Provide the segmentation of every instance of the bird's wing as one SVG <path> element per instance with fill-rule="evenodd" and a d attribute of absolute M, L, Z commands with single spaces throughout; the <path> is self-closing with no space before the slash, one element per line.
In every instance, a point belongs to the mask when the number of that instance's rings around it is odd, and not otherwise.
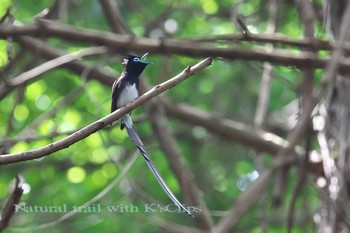
<path fill-rule="evenodd" d="M 125 125 L 126 128 L 129 136 L 132 141 L 137 147 L 144 158 L 145 159 L 148 166 L 162 188 L 168 196 L 173 202 L 176 205 L 180 208 L 188 215 L 193 217 L 193 215 L 180 203 L 172 192 L 169 188 L 160 174 L 156 168 L 153 162 L 149 156 L 148 155 L 141 140 L 136 131 L 133 125 L 131 118 L 129 114 L 127 114 L 121 118 L 121 122 Z"/>
<path fill-rule="evenodd" d="M 122 81 L 126 76 L 127 75 L 126 71 L 123 71 L 118 79 L 113 83 L 112 90 L 112 99 L 111 108 L 111 112 L 113 112 L 119 108 L 121 106 L 117 106 L 117 100 L 119 99 L 119 95 L 120 95 L 122 89 L 124 88 L 125 82 L 122 82 Z"/>

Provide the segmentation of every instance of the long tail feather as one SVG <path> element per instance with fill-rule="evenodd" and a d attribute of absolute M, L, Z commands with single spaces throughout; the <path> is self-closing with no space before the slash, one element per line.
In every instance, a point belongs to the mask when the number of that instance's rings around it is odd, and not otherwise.
<path fill-rule="evenodd" d="M 145 159 L 147 163 L 148 166 L 156 178 L 158 182 L 168 196 L 173 202 L 173 203 L 179 207 L 188 215 L 194 217 L 177 199 L 170 189 L 169 188 L 160 174 L 156 168 L 153 162 L 147 154 L 143 147 L 142 148 L 138 146 L 138 148 L 141 153 Z"/>
<path fill-rule="evenodd" d="M 137 147 L 142 155 L 146 161 L 148 166 L 160 185 L 165 192 L 175 205 L 176 205 L 180 208 L 188 215 L 194 217 L 178 200 L 169 188 L 160 174 L 156 168 L 153 162 L 145 150 L 144 145 L 141 140 L 132 124 L 131 118 L 128 114 L 121 118 L 121 120 L 124 124 L 126 127 L 128 134 L 130 138 Z"/>

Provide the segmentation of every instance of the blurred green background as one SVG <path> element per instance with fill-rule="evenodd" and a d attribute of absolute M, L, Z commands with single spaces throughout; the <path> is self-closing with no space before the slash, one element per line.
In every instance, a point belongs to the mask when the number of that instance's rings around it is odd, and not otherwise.
<path fill-rule="evenodd" d="M 42 159 L 0 166 L 0 208 L 4 205 L 8 196 L 9 185 L 16 174 L 20 173 L 25 178 L 27 185 L 21 201 L 28 206 L 66 206 L 69 210 L 90 200 L 117 178 L 130 159 L 137 151 L 124 132 L 115 123 L 114 127 L 108 127 L 69 147 Z M 4 140 L 16 140 L 30 136 L 36 140 L 19 140 L 3 153 L 14 153 L 37 148 L 58 140 L 108 114 L 110 108 L 111 88 L 95 80 L 86 81 L 82 75 L 78 75 L 63 68 L 59 68 L 41 75 L 39 79 L 13 91 L 0 102 L 0 137 Z M 245 21 L 253 33 L 265 33 L 269 14 L 264 1 L 252 0 L 194 0 L 184 1 L 162 0 L 148 1 L 135 0 L 131 1 L 117 1 L 123 19 L 136 36 L 155 38 L 161 37 L 178 39 L 202 37 L 240 32 L 232 21 L 232 11 L 245 17 Z M 169 119 L 168 123 L 173 131 L 186 163 L 215 222 L 227 211 L 237 198 L 259 175 L 254 150 L 224 139 L 199 126 L 193 126 L 176 119 Z M 35 232 L 165 232 L 164 228 L 152 221 L 156 217 L 194 227 L 194 220 L 180 213 L 144 212 L 144 205 L 152 203 L 164 205 L 170 204 L 168 197 L 163 193 L 141 156 L 136 159 L 125 177 L 115 184 L 108 193 L 95 203 L 102 208 L 101 212 L 91 209 Z M 253 122 L 263 68 L 262 63 L 216 59 L 210 67 L 165 93 L 168 98 L 177 103 L 183 102 L 203 110 L 251 125 Z M 235 232 L 261 232 L 260 217 L 264 211 L 268 232 L 281 232 L 285 227 L 285 220 L 295 182 L 296 170 L 292 170 L 284 203 L 280 208 L 274 208 L 271 204 L 272 183 L 261 199 L 240 221 L 235 227 Z M 154 136 L 150 124 L 145 118 L 144 109 L 140 107 L 133 111 L 136 127 L 157 167 L 176 196 L 182 201 L 180 186 Z M 280 111 L 286 105 L 297 98 L 298 94 L 284 80 L 288 81 L 296 87 L 300 79 L 300 72 L 294 67 L 273 67 L 268 116 Z M 97 0 L 75 0 L 70 4 L 63 22 L 79 28 L 89 28 L 104 31 L 110 31 L 100 4 Z M 149 55 L 148 60 L 154 62 L 144 71 L 144 76 L 152 86 L 168 79 L 182 71 L 187 65 L 194 64 L 201 59 L 174 55 Z M 313 214 L 319 206 L 319 197 L 312 184 L 308 181 L 297 202 L 293 232 L 313 232 Z M 33 17 L 52 5 L 53 0 L 0 0 L 0 16 L 10 6 L 16 25 L 29 25 L 33 23 Z M 277 15 L 277 33 L 296 39 L 302 38 L 303 31 L 294 1 L 282 1 L 280 11 Z M 58 209 L 56 213 L 32 213 L 19 210 L 6 232 L 28 231 L 33 233 L 35 228 L 56 220 L 65 214 Z M 120 54 L 81 59 L 87 63 L 114 71 L 117 77 L 123 68 Z M 28 52 L 24 52 L 14 68 L 5 77 L 13 77 L 45 61 Z M 56 39 L 47 39 L 51 46 L 72 52 L 83 48 L 85 44 L 71 43 Z M 110 213 L 106 207 L 117 206 L 136 206 L 139 211 Z M 8 64 L 5 40 L 0 40 L 0 67 Z M 261 154 L 262 169 L 267 168 L 273 158 L 267 154 Z M 320 19 L 316 32 L 318 37 L 325 38 L 325 33 Z M 254 43 L 237 42 L 233 45 L 255 47 Z M 36 125 L 32 124 L 45 114 L 53 114 Z M 313 1 L 317 9 L 321 10 L 321 1 Z M 321 78 L 322 72 L 316 72 L 317 80 Z M 19 46 L 14 43 L 14 51 L 19 51 Z M 278 131 L 283 138 L 287 132 Z M 294 48 L 286 48 L 292 51 L 299 52 Z"/>

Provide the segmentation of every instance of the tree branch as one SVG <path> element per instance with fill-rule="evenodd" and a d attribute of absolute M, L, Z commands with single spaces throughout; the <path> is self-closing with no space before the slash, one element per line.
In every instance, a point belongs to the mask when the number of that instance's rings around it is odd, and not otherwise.
<path fill-rule="evenodd" d="M 288 147 L 289 142 L 272 133 L 261 130 L 255 130 L 254 127 L 238 122 L 226 118 L 213 115 L 204 111 L 185 104 L 179 104 L 168 101 L 162 101 L 167 114 L 172 117 L 175 117 L 189 123 L 202 126 L 212 132 L 223 136 L 233 141 L 236 141 L 250 147 L 254 148 L 259 151 L 264 151 L 274 155 L 282 148 Z M 296 154 L 303 155 L 304 152 L 302 148 L 297 147 L 294 149 Z"/>
<path fill-rule="evenodd" d="M 74 41 L 81 40 L 88 43 L 97 43 L 99 42 L 106 45 L 110 44 L 114 37 L 122 37 L 130 39 L 132 37 L 125 35 L 116 35 L 112 33 L 99 31 L 90 29 L 79 29 L 68 25 L 50 21 L 42 20 L 33 25 L 23 26 L 11 26 L 3 25 L 0 29 L 0 37 L 5 38 L 8 36 L 12 36 L 16 37 L 21 36 L 39 36 L 43 37 L 52 36 L 57 36 L 59 35 L 65 37 L 65 39 Z M 238 34 L 205 36 L 204 38 L 185 38 L 180 40 L 184 42 L 191 42 L 196 45 L 200 42 L 234 41 L 244 41 L 274 44 L 279 44 L 293 46 L 301 48 L 312 48 L 316 50 L 333 50 L 333 46 L 327 41 L 318 39 L 312 40 L 306 38 L 297 40 L 272 34 L 256 34 L 250 33 L 247 35 Z M 347 51 L 350 51 L 350 42 L 345 45 Z M 72 33 L 75 38 L 69 38 L 68 33 Z M 87 35 L 87 38 L 82 38 Z M 106 0 L 100 0 L 101 2 Z"/>
<path fill-rule="evenodd" d="M 186 166 L 183 160 L 183 156 L 179 149 L 175 138 L 171 132 L 166 122 L 166 118 L 164 114 L 161 110 L 156 103 L 150 103 L 146 105 L 146 111 L 149 117 L 153 131 L 158 141 L 160 146 L 166 155 L 170 166 L 172 170 L 178 178 L 183 194 L 187 202 L 195 206 L 201 206 L 203 210 L 199 213 L 192 213 L 196 216 L 195 220 L 199 228 L 206 230 L 210 230 L 213 224 L 208 211 L 207 207 L 205 203 L 200 197 L 199 191 L 197 187 L 193 183 L 193 179 L 189 170 Z"/>
<path fill-rule="evenodd" d="M 109 26 L 114 33 L 118 33 L 122 34 L 125 32 L 127 32 L 131 34 L 131 32 L 129 29 L 124 23 L 121 17 L 116 1 L 106 0 L 99 0 L 105 14 L 106 19 L 109 25 Z"/>
<path fill-rule="evenodd" d="M 207 43 L 190 42 L 189 40 L 179 40 L 165 39 L 157 40 L 145 38 L 133 38 L 129 36 L 124 36 L 106 32 L 87 29 L 78 29 L 67 25 L 40 20 L 34 25 L 22 27 L 11 27 L 5 26 L 0 28 L 0 37 L 4 38 L 10 35 L 16 40 L 24 35 L 29 35 L 39 37 L 54 37 L 74 42 L 103 45 L 108 46 L 115 49 L 121 53 L 125 53 L 129 51 L 146 52 L 154 54 L 175 54 L 196 57 L 220 57 L 232 60 L 244 60 L 269 62 L 280 65 L 289 66 L 295 66 L 299 68 L 307 67 L 318 68 L 325 68 L 329 60 L 311 56 L 307 53 L 301 53 L 299 56 L 289 52 L 281 51 L 275 51 L 271 53 L 266 52 L 266 50 L 257 48 L 250 49 L 242 47 L 233 47 L 219 48 Z M 339 64 L 339 70 L 346 72 L 350 72 L 350 61 L 346 59 Z"/>
<path fill-rule="evenodd" d="M 100 47 L 91 47 L 74 53 L 68 54 L 66 54 L 46 62 L 28 71 L 24 72 L 16 77 L 10 79 L 6 81 L 7 84 L 11 86 L 15 86 L 22 85 L 26 82 L 31 80 L 40 75 L 52 69 L 54 69 L 58 67 L 83 57 L 88 56 L 100 54 L 105 54 L 109 52 L 108 48 L 102 46 Z"/>
<path fill-rule="evenodd" d="M 304 163 L 300 163 L 298 169 L 298 173 L 297 182 L 294 189 L 287 216 L 287 231 L 292 233 L 293 222 L 294 224 L 294 218 L 295 204 L 298 197 L 302 189 L 308 174 L 307 168 L 307 164 L 309 160 L 309 153 L 311 145 L 312 129 L 311 122 L 312 116 L 310 115 L 307 123 L 306 124 L 306 129 L 302 135 L 303 138 L 305 138 L 306 144 L 304 159 Z M 312 92 L 313 94 L 314 84 L 315 70 L 311 68 L 306 68 L 302 70 L 300 84 L 301 93 L 300 97 L 302 109 L 301 112 L 307 111 L 308 108 L 312 108 L 313 104 L 313 99 Z M 295 0 L 295 3 L 299 11 L 300 18 L 304 25 L 304 37 L 312 40 L 316 38 L 314 36 L 315 26 L 315 18 L 316 18 L 313 6 L 310 1 Z M 283 169 L 282 167 L 279 177 L 289 176 L 289 169 Z M 287 188 L 286 182 L 284 182 L 282 191 L 283 190 L 284 192 Z M 315 56 L 312 50 L 313 49 L 309 49 L 310 56 Z M 285 196 L 283 191 L 280 197 L 282 201 L 282 195 Z M 285 154 L 281 154 L 281 156 L 285 156 Z"/>
<path fill-rule="evenodd" d="M 0 232 L 2 232 L 8 225 L 11 218 L 15 212 L 15 205 L 18 204 L 23 193 L 23 191 L 22 187 L 24 182 L 23 178 L 19 175 L 17 175 L 15 179 L 14 187 L 10 197 L 9 198 L 2 212 L 0 219 Z"/>
<path fill-rule="evenodd" d="M 131 103 L 104 117 L 85 127 L 81 129 L 61 140 L 55 142 L 43 147 L 36 149 L 28 151 L 11 154 L 0 155 L 0 164 L 6 164 L 19 162 L 24 161 L 31 160 L 43 157 L 50 154 L 68 147 L 73 144 L 85 138 L 117 120 L 122 116 L 129 112 L 133 109 L 142 104 L 150 100 L 161 93 L 183 81 L 198 72 L 209 66 L 212 62 L 212 58 L 207 58 L 192 67 L 189 67 L 176 76 L 156 86 L 146 93 L 141 96 L 137 99 Z"/>

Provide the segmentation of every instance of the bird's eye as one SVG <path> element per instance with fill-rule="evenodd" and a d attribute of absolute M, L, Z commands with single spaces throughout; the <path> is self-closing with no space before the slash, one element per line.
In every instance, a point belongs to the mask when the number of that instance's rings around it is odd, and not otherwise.
<path fill-rule="evenodd" d="M 140 60 L 141 59 L 137 57 L 132 60 L 135 62 L 139 62 Z"/>

